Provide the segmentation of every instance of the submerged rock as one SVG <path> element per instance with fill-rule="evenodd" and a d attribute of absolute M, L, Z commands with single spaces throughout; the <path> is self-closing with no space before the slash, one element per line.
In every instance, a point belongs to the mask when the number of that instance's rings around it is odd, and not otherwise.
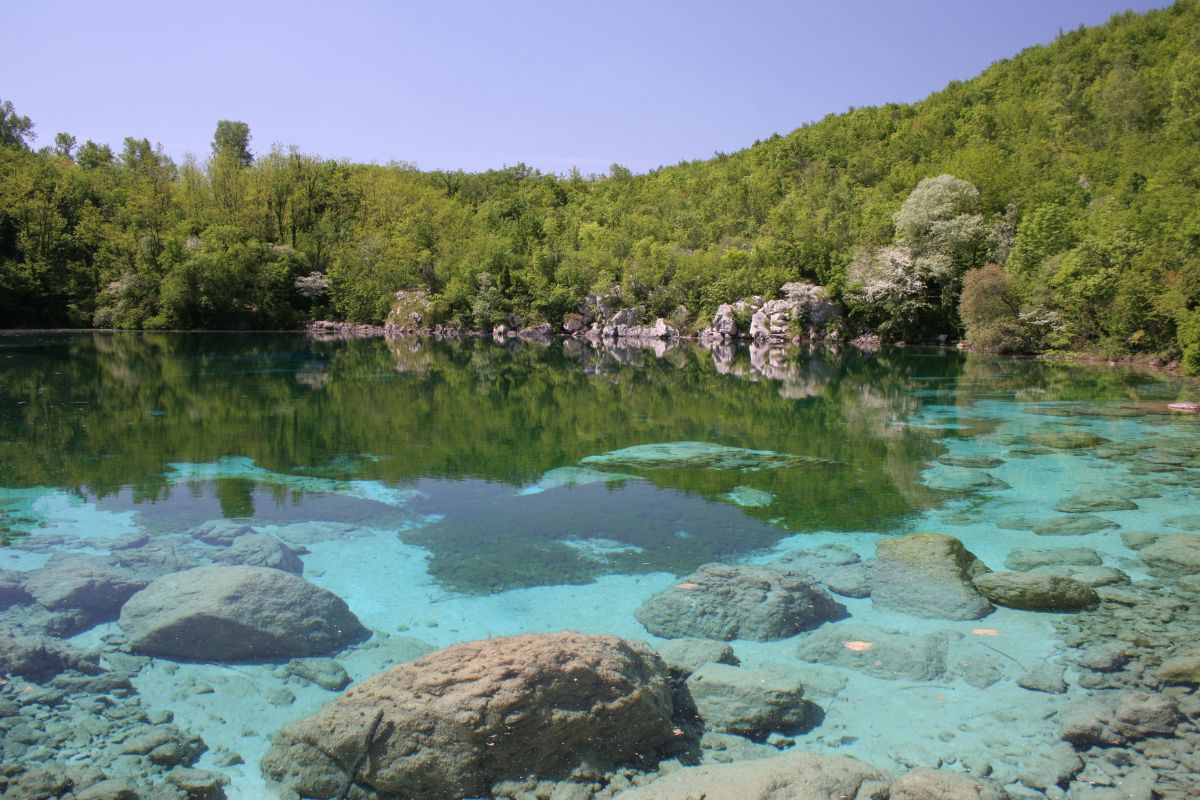
<path fill-rule="evenodd" d="M 311 658 L 307 659 L 291 659 L 284 668 L 285 675 L 293 676 L 331 691 L 339 691 L 349 685 L 351 678 L 343 666 L 335 660 L 327 658 Z"/>
<path fill-rule="evenodd" d="M 1023 688 L 1044 693 L 1059 694 L 1065 693 L 1068 687 L 1064 677 L 1065 669 L 1062 665 L 1043 661 L 1017 680 L 1018 685 Z"/>
<path fill-rule="evenodd" d="M 1052 575 L 1073 580 L 1093 588 L 1116 585 L 1129 584 L 1131 580 L 1128 574 L 1113 567 L 1097 566 L 1080 566 L 1067 564 L 1060 566 L 1041 566 L 1031 571 L 1038 574 Z"/>
<path fill-rule="evenodd" d="M 696 572 L 648 599 L 634 614 L 651 633 L 664 638 L 696 637 L 723 640 L 739 638 L 765 641 L 785 638 L 847 615 L 846 609 L 838 603 L 806 573 L 759 566 L 734 566 L 719 564 L 705 564 Z"/>
<path fill-rule="evenodd" d="M 673 740 L 671 691 L 666 667 L 647 645 L 607 636 L 560 633 L 499 638 L 456 645 L 397 666 L 361 682 L 311 716 L 282 728 L 262 762 L 265 775 L 306 797 L 333 798 L 364 751 L 370 754 L 359 766 L 357 783 L 381 795 L 439 800 L 488 795 L 490 785 L 508 779 L 566 776 L 582 763 L 598 771 L 628 762 L 654 761 L 656 749 Z"/>
<path fill-rule="evenodd" d="M 1094 492 L 1073 495 L 1065 498 L 1053 507 L 1057 511 L 1068 513 L 1082 513 L 1129 510 L 1138 510 L 1138 505 L 1131 500 L 1111 492 Z"/>
<path fill-rule="evenodd" d="M 216 546 L 231 546 L 237 538 L 254 533 L 254 529 L 245 523 L 224 519 L 206 521 L 191 530 L 191 536 L 196 539 L 205 543 Z"/>
<path fill-rule="evenodd" d="M 1048 447 L 1058 450 L 1077 450 L 1093 448 L 1101 445 L 1108 444 L 1110 440 L 1098 435 L 1082 431 L 1071 431 L 1055 431 L 1032 433 L 1025 438 L 1027 442 L 1036 446 Z"/>
<path fill-rule="evenodd" d="M 948 468 L 929 475 L 925 480 L 926 485 L 931 488 L 944 491 L 964 493 L 1011 489 L 1009 484 L 985 472 L 966 469 L 954 469 Z"/>
<path fill-rule="evenodd" d="M 802 751 L 775 757 L 727 764 L 696 766 L 679 769 L 647 785 L 622 793 L 621 800 L 686 800 L 693 797 L 708 800 L 852 800 L 888 800 L 891 778 L 888 774 L 857 759 L 846 756 L 824 756 Z"/>
<path fill-rule="evenodd" d="M 1004 566 L 1014 571 L 1029 571 L 1040 567 L 1065 565 L 1098 566 L 1102 564 L 1102 559 L 1096 551 L 1090 548 L 1076 547 L 1078 548 L 1050 548 L 1046 549 L 1024 548 L 1014 548 L 1005 559 Z"/>
<path fill-rule="evenodd" d="M 10 570 L 0 570 L 0 610 L 14 604 L 24 604 L 32 601 L 32 597 L 24 588 L 25 577 L 22 573 Z"/>
<path fill-rule="evenodd" d="M 1063 739 L 1079 746 L 1114 746 L 1155 736 L 1170 736 L 1183 718 L 1175 701 L 1166 695 L 1135 691 L 1121 693 L 1114 697 L 1093 697 L 1072 706 L 1060 714 Z"/>
<path fill-rule="evenodd" d="M 810 727 L 815 708 L 804 700 L 804 689 L 798 677 L 776 669 L 749 669 L 711 662 L 700 667 L 687 679 L 686 684 L 697 711 L 707 729 L 760 738 L 771 732 L 795 733 Z"/>
<path fill-rule="evenodd" d="M 1035 611 L 1079 611 L 1096 605 L 1100 599 L 1092 588 L 1076 580 L 1045 573 L 1009 573 L 991 573 L 977 577 L 974 581 L 975 587 L 994 603 L 1013 608 Z"/>
<path fill-rule="evenodd" d="M 977 469 L 986 469 L 1000 466 L 1005 463 L 1003 459 L 995 457 L 979 456 L 963 456 L 947 455 L 938 458 L 937 461 L 943 465 L 955 467 Z"/>
<path fill-rule="evenodd" d="M 1200 685 L 1200 652 L 1191 652 L 1174 656 L 1163 661 L 1159 668 L 1155 670 L 1153 674 L 1155 678 L 1169 684 Z"/>
<path fill-rule="evenodd" d="M 1200 536 L 1188 534 L 1177 534 L 1160 537 L 1139 551 L 1138 556 L 1146 565 L 1151 573 L 1157 576 L 1171 578 L 1200 573 Z"/>
<path fill-rule="evenodd" d="M 992 780 L 959 773 L 944 772 L 925 768 L 917 768 L 895 780 L 891 788 L 890 800 L 1009 800 L 1009 794 L 1001 785 Z"/>
<path fill-rule="evenodd" d="M 222 564 L 251 566 L 272 568 L 298 575 L 303 574 L 303 564 L 298 556 L 302 551 L 284 543 L 275 537 L 268 534 L 251 533 L 237 537 L 231 546 L 213 556 L 213 561 Z"/>
<path fill-rule="evenodd" d="M 852 668 L 878 678 L 922 681 L 935 680 L 946 673 L 946 658 L 950 641 L 959 636 L 954 632 L 942 632 L 920 636 L 884 630 L 860 623 L 846 623 L 828 627 L 802 637 L 797 654 L 802 661 Z"/>
<path fill-rule="evenodd" d="M 99 660 L 97 655 L 80 650 L 64 641 L 28 633 L 6 626 L 0 626 L 0 675 L 6 674 L 17 675 L 33 680 L 41 680 L 52 677 L 70 669 L 88 673 L 97 672 Z"/>
<path fill-rule="evenodd" d="M 322 655 L 366 638 L 369 633 L 340 598 L 295 576 L 270 568 L 237 566 L 209 566 L 161 577 L 127 601 L 118 620 L 134 652 L 191 660 L 224 661 Z"/>
<path fill-rule="evenodd" d="M 876 547 L 877 562 L 874 566 L 871 581 L 871 601 L 878 606 L 922 617 L 958 620 L 979 619 L 994 610 L 988 600 L 973 587 L 971 579 L 988 571 L 987 567 L 956 538 L 938 534 L 914 534 L 893 539 L 880 540 Z"/>
<path fill-rule="evenodd" d="M 1120 527 L 1117 523 L 1102 517 L 1086 514 L 1078 514 L 1052 518 L 1033 524 L 1031 529 L 1035 534 L 1045 536 L 1073 536 L 1086 535 Z"/>
<path fill-rule="evenodd" d="M 583 458 L 580 463 L 595 465 L 614 465 L 647 469 L 666 468 L 677 468 L 755 471 L 768 468 L 789 466 L 808 461 L 821 461 L 816 459 L 764 450 L 756 450 L 697 441 L 672 442 L 639 445 Z"/>
<path fill-rule="evenodd" d="M 685 678 L 705 664 L 715 663 L 738 666 L 740 661 L 729 644 L 708 639 L 682 638 L 656 644 L 655 648 L 672 673 Z"/>
<path fill-rule="evenodd" d="M 25 581 L 25 590 L 42 605 L 52 610 L 81 609 L 97 620 L 113 617 L 129 597 L 148 583 L 129 570 L 113 566 L 104 557 L 56 554 L 42 568 L 29 575 Z"/>

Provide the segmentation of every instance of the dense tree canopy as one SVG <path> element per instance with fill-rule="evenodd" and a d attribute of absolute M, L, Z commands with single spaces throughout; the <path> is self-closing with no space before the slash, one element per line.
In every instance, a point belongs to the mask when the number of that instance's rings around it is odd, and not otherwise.
<path fill-rule="evenodd" d="M 1004 267 L 973 283 L 978 308 L 1015 307 L 1003 341 L 1026 347 L 1165 355 L 1200 370 L 1200 2 L 1185 0 L 1161 12 L 1116 15 L 1106 26 L 1072 31 L 914 104 L 853 109 L 735 152 L 637 175 L 615 164 L 606 176 L 546 175 L 521 165 L 479 174 L 418 170 L 409 164 L 365 165 L 322 160 L 292 148 L 250 153 L 250 128 L 243 122 L 220 120 L 207 159 L 175 163 L 145 139 L 128 138 L 119 150 L 59 133 L 52 146 L 32 151 L 33 124 L 5 101 L 0 107 L 0 326 L 251 327 L 288 325 L 312 315 L 379 323 L 398 288 L 426 288 L 441 320 L 483 326 L 513 313 L 527 322 L 559 322 L 593 291 L 617 291 L 623 303 L 646 305 L 648 312 L 703 325 L 718 304 L 752 294 L 773 295 L 789 280 L 827 284 L 857 326 L 915 342 L 964 333 L 958 306 L 966 274 L 990 262 Z M 998 307 L 985 294 L 1003 291 Z"/>

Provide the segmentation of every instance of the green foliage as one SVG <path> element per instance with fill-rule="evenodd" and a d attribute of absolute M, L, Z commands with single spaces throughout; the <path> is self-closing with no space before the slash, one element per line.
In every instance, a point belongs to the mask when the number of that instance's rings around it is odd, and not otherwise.
<path fill-rule="evenodd" d="M 1189 345 L 1191 307 L 1182 297 L 1185 271 L 1200 255 L 1200 1 L 1184 0 L 1163 11 L 1119 15 L 1102 27 L 1071 31 L 914 104 L 854 109 L 704 162 L 688 162 L 638 175 L 616 164 L 603 176 L 545 175 L 524 165 L 476 174 L 419 171 L 409 164 L 359 165 L 319 159 L 288 148 L 252 156 L 246 123 L 218 121 L 209 159 L 175 164 L 146 139 L 127 138 L 120 151 L 63 135 L 52 148 L 31 152 L 32 122 L 0 104 L 0 326 L 35 325 L 275 325 L 316 313 L 362 322 L 381 322 L 397 290 L 424 290 L 441 318 L 478 326 L 513 314 L 528 322 L 559 322 L 593 294 L 619 287 L 621 300 L 666 317 L 684 305 L 699 326 L 721 305 L 751 295 L 774 296 L 784 282 L 802 280 L 826 284 L 856 325 L 915 342 L 958 333 L 964 275 L 989 261 L 1002 263 L 1032 345 L 1180 356 Z M 297 290 L 294 279 L 316 273 L 328 286 L 323 296 Z M 228 299 L 185 297 L 193 286 L 209 292 L 238 287 Z M 287 258 L 272 257 L 276 245 L 291 248 Z M 217 263 L 228 251 L 237 264 Z"/>
<path fill-rule="evenodd" d="M 989 264 L 966 273 L 959 308 L 966 335 L 966 341 L 976 350 L 999 352 L 1020 352 L 1028 346 L 1027 334 L 1020 318 L 1020 301 L 1004 268 L 997 264 Z"/>

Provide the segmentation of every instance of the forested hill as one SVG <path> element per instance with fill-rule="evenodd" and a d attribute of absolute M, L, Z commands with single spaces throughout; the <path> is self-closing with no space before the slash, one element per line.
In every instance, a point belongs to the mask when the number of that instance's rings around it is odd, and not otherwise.
<path fill-rule="evenodd" d="M 560 322 L 589 292 L 619 290 L 623 303 L 702 328 L 717 304 L 753 294 L 774 296 L 784 282 L 802 280 L 827 285 L 855 327 L 910 341 L 965 334 L 979 346 L 1020 350 L 1054 349 L 1184 356 L 1185 365 L 1200 367 L 1200 4 L 1186 0 L 1164 11 L 1116 16 L 1105 26 L 1066 33 L 917 103 L 851 110 L 734 153 L 636 175 L 617 165 L 604 177 L 544 175 L 521 166 L 476 174 L 326 161 L 291 148 L 252 153 L 249 127 L 239 122 L 218 122 L 211 154 L 177 164 L 144 139 L 129 138 L 117 149 L 59 133 L 49 145 L 8 102 L 0 110 L 0 326 L 86 326 L 144 328 L 270 328 L 318 317 L 379 322 L 398 288 L 426 287 L 443 320 L 484 327 L 514 313 L 526 321 Z"/>

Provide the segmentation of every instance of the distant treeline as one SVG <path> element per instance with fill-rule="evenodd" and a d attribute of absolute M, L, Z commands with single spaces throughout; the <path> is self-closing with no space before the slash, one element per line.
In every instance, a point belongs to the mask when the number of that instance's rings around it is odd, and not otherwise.
<path fill-rule="evenodd" d="M 0 104 L 0 326 L 251 329 L 284 327 L 317 317 L 378 323 L 398 288 L 427 288 L 440 321 L 485 328 L 510 316 L 558 323 L 592 292 L 619 292 L 621 301 L 694 328 L 703 327 L 718 304 L 757 294 L 773 297 L 784 282 L 801 280 L 827 285 L 853 327 L 912 342 L 965 335 L 978 346 L 1004 350 L 1067 350 L 1180 357 L 1195 372 L 1200 366 L 1200 2 L 1185 0 L 1162 12 L 1117 15 L 1105 26 L 1066 33 L 917 103 L 851 110 L 730 154 L 635 175 L 617 164 L 605 176 L 545 175 L 522 165 L 476 174 L 322 160 L 293 148 L 252 153 L 250 128 L 243 122 L 219 121 L 208 158 L 175 163 L 146 139 L 127 138 L 119 150 L 59 132 L 52 145 L 35 150 L 33 124 L 6 103 Z"/>

